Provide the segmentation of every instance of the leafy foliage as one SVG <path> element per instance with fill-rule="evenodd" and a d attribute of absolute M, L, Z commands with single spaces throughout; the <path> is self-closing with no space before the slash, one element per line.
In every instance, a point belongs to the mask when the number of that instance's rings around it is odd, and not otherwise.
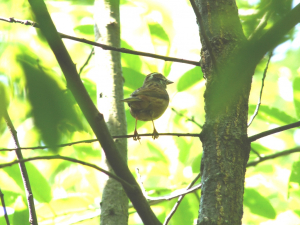
<path fill-rule="evenodd" d="M 40 31 L 32 27 L 1 22 L 0 73 L 0 120 L 3 116 L 3 109 L 7 107 L 8 111 L 17 130 L 21 146 L 53 145 L 94 138 L 74 100 L 70 93 L 56 61 Z M 62 223 L 98 224 L 102 191 L 100 187 L 106 176 L 89 168 L 60 160 L 26 162 L 32 186 L 38 215 L 39 223 L 46 224 L 55 221 Z M 199 61 L 200 49 L 198 29 L 192 9 L 186 1 L 121 1 L 121 30 L 122 36 L 121 47 L 124 48 Z M 122 53 L 122 67 L 124 79 L 124 94 L 125 98 L 142 85 L 146 74 L 157 71 L 162 73 L 175 83 L 167 87 L 170 95 L 170 106 L 162 117 L 154 122 L 158 132 L 199 133 L 199 127 L 169 109 L 172 107 L 197 121 L 203 122 L 205 114 L 203 100 L 204 83 L 201 68 L 129 54 Z M 149 137 L 143 137 L 140 143 L 128 140 L 129 151 L 128 163 L 132 173 L 138 167 L 148 195 L 158 197 L 186 187 L 199 172 L 202 153 L 200 138 L 160 136 L 155 142 Z M 243 224 L 279 223 L 283 220 L 288 221 L 288 212 L 293 212 L 294 224 L 300 222 L 299 153 L 267 161 L 247 170 L 244 204 L 245 208 Z M 248 136 L 279 126 L 298 121 L 300 117 L 299 44 L 299 28 L 291 31 L 282 41 L 281 49 L 275 49 L 267 74 L 259 113 L 248 131 Z M 93 16 L 91 12 L 92 1 L 45 1 L 58 30 L 69 35 L 76 35 L 93 40 Z M 259 37 L 291 9 L 292 0 L 282 1 L 278 0 L 246 1 L 239 0 L 237 3 L 244 32 L 249 38 L 265 18 L 268 23 L 257 33 Z M 0 187 L 4 194 L 5 201 L 9 211 L 9 217 L 13 224 L 24 224 L 28 219 L 28 211 L 24 189 L 18 166 L 13 166 L 0 169 Z M 261 157 L 299 145 L 299 137 L 294 129 L 254 142 L 251 146 Z M 61 154 L 97 164 L 101 164 L 101 147 L 96 142 L 58 148 L 53 148 Z M 169 224 L 191 224 L 197 218 L 200 190 L 186 196 Z M 27 1 L 1 1 L 2 16 L 35 20 L 31 17 Z M 93 56 L 87 69 L 81 74 L 81 78 L 94 103 L 97 104 L 97 78 L 101 73 L 94 69 L 97 62 Z M 91 47 L 84 44 L 68 40 L 64 41 L 76 65 L 84 65 Z M 265 67 L 265 58 L 256 69 L 249 101 L 249 117 L 254 113 L 261 87 L 261 76 Z M 152 206 L 159 219 L 163 221 L 177 201 L 175 199 Z M 11 136 L 2 119 L 0 123 L 0 148 L 12 148 Z M 22 151 L 25 157 L 53 154 L 49 149 Z M 152 123 L 138 121 L 138 133 L 152 133 Z M 0 151 L 0 164 L 15 160 L 14 152 Z M 132 134 L 135 122 L 126 106 L 128 133 Z M 133 212 L 129 217 L 129 224 L 141 224 L 137 215 Z M 258 156 L 253 150 L 250 155 L 250 160 L 257 160 Z M 0 216 L 0 224 L 5 224 L 4 216 Z M 280 85 L 284 79 L 287 85 Z"/>

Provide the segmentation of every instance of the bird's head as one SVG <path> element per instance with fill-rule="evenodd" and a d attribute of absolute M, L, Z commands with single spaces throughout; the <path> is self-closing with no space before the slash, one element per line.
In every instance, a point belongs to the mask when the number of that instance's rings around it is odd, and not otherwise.
<path fill-rule="evenodd" d="M 165 88 L 166 88 L 166 85 L 170 84 L 174 83 L 173 82 L 167 79 L 166 78 L 166 77 L 162 75 L 163 74 L 157 72 L 153 72 L 146 76 L 143 86 L 144 86 L 150 83 L 156 83 L 160 85 Z"/>

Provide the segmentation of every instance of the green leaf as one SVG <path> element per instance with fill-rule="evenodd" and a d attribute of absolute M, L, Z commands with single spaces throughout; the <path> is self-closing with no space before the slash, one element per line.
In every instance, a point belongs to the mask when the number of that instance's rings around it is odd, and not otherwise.
<path fill-rule="evenodd" d="M 122 64 L 125 68 L 126 67 L 130 68 L 136 71 L 140 71 L 142 67 L 142 61 L 140 57 L 141 56 L 133 55 L 134 54 L 121 53 Z M 126 41 L 122 40 L 121 41 L 121 47 L 124 48 L 128 49 L 133 50 L 133 47 L 129 45 Z M 124 74 L 124 71 L 123 72 Z"/>
<path fill-rule="evenodd" d="M 170 41 L 168 36 L 164 29 L 160 24 L 156 23 L 149 23 L 148 26 L 149 30 L 151 34 L 151 36 L 153 36 L 165 41 L 169 43 Z"/>
<path fill-rule="evenodd" d="M 293 88 L 294 104 L 296 112 L 297 118 L 300 118 L 300 77 L 296 77 L 293 82 Z"/>
<path fill-rule="evenodd" d="M 292 166 L 291 173 L 289 179 L 288 192 L 288 196 L 290 196 L 291 192 L 298 194 L 299 194 L 300 188 L 300 161 L 295 161 Z"/>
<path fill-rule="evenodd" d="M 171 65 L 172 67 L 173 62 L 169 61 L 166 61 L 164 65 L 163 75 L 167 77 L 169 74 L 171 70 Z"/>
<path fill-rule="evenodd" d="M 64 85 L 59 82 L 51 71 L 37 65 L 37 63 L 31 64 L 26 61 L 18 59 L 25 74 L 27 95 L 32 107 L 32 112 L 34 119 L 35 126 L 40 129 L 43 140 L 46 144 L 52 146 L 57 144 L 61 138 L 71 134 L 73 132 L 79 130 L 83 130 L 83 126 L 80 118 L 75 108 L 75 100 L 69 91 L 64 89 Z"/>
<path fill-rule="evenodd" d="M 74 31 L 76 31 L 86 35 L 94 35 L 94 25 L 80 25 L 76 27 L 75 26 Z"/>
<path fill-rule="evenodd" d="M 176 145 L 179 150 L 179 158 L 178 156 L 179 161 L 183 163 L 185 165 L 189 157 L 191 147 L 191 143 L 189 143 L 183 138 L 173 137 L 173 138 L 175 141 Z"/>
<path fill-rule="evenodd" d="M 52 199 L 51 188 L 48 182 L 45 178 L 40 172 L 32 163 L 28 162 L 26 164 L 26 168 L 28 172 L 29 176 L 30 184 L 32 189 L 33 195 L 36 200 L 41 203 L 49 203 L 51 200 Z"/>
<path fill-rule="evenodd" d="M 195 157 L 192 163 L 192 169 L 193 173 L 199 173 L 200 171 L 200 167 L 202 156 L 202 154 L 199 154 L 199 155 Z"/>
<path fill-rule="evenodd" d="M 177 84 L 177 88 L 178 92 L 184 91 L 194 85 L 201 81 L 203 79 L 203 75 L 202 71 L 200 67 L 196 67 L 188 71 L 184 74 L 181 77 L 178 81 Z"/>
<path fill-rule="evenodd" d="M 276 108 L 269 107 L 267 106 L 261 105 L 259 109 L 258 113 L 256 117 L 257 118 L 267 122 L 276 124 L 285 125 L 291 123 L 297 122 L 297 119 L 292 117 L 284 112 Z M 254 111 L 255 111 L 256 105 L 249 105 L 249 115 L 252 116 Z"/>
<path fill-rule="evenodd" d="M 28 209 L 24 209 L 26 210 L 16 210 L 13 215 L 13 224 L 29 224 L 29 213 Z"/>
<path fill-rule="evenodd" d="M 273 207 L 267 198 L 264 197 L 258 192 L 254 189 L 250 188 L 246 188 L 245 190 L 244 197 L 244 205 L 248 207 L 253 214 L 259 215 L 263 217 L 271 219 L 275 219 L 276 217 L 276 213 Z"/>
<path fill-rule="evenodd" d="M 193 209 L 193 205 L 191 205 L 189 200 L 187 195 L 182 201 L 179 206 L 177 210 L 170 221 L 173 223 L 170 223 L 174 225 L 193 224 L 194 216 L 192 209 Z M 172 202 L 170 207 L 174 206 L 174 202 Z"/>
<path fill-rule="evenodd" d="M 94 103 L 96 106 L 97 104 L 97 95 L 96 84 L 91 80 L 87 78 L 81 78 L 82 81 L 90 97 Z"/>
<path fill-rule="evenodd" d="M 163 154 L 162 150 L 161 150 L 149 142 L 147 142 L 147 145 L 152 155 L 151 158 L 158 160 L 162 162 L 169 163 L 169 161 L 167 157 Z M 148 159 L 150 158 L 149 156 Z"/>
<path fill-rule="evenodd" d="M 124 85 L 127 87 L 132 89 L 135 90 L 138 88 L 140 88 L 142 86 L 145 79 L 145 76 L 139 72 L 134 70 L 130 68 L 123 67 L 122 69 L 123 73 L 123 78 L 124 76 L 125 81 Z M 124 96 L 124 98 L 130 97 L 128 96 Z"/>

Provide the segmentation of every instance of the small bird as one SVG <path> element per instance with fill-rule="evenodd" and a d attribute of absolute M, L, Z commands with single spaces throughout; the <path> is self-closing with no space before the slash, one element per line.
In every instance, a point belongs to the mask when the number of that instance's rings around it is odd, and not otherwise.
<path fill-rule="evenodd" d="M 153 120 L 158 119 L 165 111 L 169 104 L 169 96 L 166 90 L 166 85 L 173 83 L 173 82 L 167 79 L 160 73 L 154 72 L 147 75 L 144 81 L 143 86 L 134 91 L 129 97 L 120 101 L 127 102 L 130 108 L 130 112 L 132 116 L 136 119 L 135 124 L 134 136 L 133 139 L 138 141 L 140 138 L 137 132 L 137 120 L 146 121 L 152 121 L 153 125 L 153 132 L 152 136 L 154 140 L 159 137 L 159 135 L 155 128 Z"/>

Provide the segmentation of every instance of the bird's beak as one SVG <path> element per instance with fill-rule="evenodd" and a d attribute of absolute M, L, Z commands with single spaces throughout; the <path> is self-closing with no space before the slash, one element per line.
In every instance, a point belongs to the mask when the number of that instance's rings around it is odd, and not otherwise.
<path fill-rule="evenodd" d="M 166 82 L 167 86 L 169 84 L 175 83 L 174 82 L 167 79 L 166 78 Z"/>

